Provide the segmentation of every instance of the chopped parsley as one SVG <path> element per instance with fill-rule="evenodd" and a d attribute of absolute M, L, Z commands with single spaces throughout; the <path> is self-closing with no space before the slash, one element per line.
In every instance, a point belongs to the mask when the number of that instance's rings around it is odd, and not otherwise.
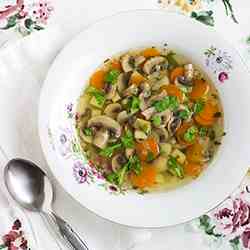
<path fill-rule="evenodd" d="M 182 179 L 183 177 L 184 179 L 184 170 L 182 166 L 178 163 L 175 157 L 171 156 L 170 156 L 167 162 L 168 170 L 171 174 L 177 177 Z"/>
<path fill-rule="evenodd" d="M 203 137 L 207 136 L 208 132 L 207 128 L 203 127 L 202 126 L 199 130 L 199 134 L 202 138 Z"/>
<path fill-rule="evenodd" d="M 179 104 L 177 97 L 173 96 L 166 96 L 168 97 L 164 97 L 162 100 L 156 101 L 154 102 L 153 105 L 155 108 L 157 112 L 162 112 L 166 110 L 167 109 L 176 110 L 174 109 L 178 108 Z"/>
<path fill-rule="evenodd" d="M 110 70 L 105 76 L 105 80 L 104 78 L 105 82 L 106 82 L 110 84 L 115 84 L 117 81 L 119 74 L 120 76 L 120 71 L 116 69 L 114 69 Z"/>
<path fill-rule="evenodd" d="M 155 157 L 154 156 L 154 155 L 150 150 L 147 155 L 147 162 L 149 162 L 153 161 Z"/>
<path fill-rule="evenodd" d="M 191 115 L 191 111 L 187 108 L 189 107 L 185 107 L 185 109 L 179 111 L 178 113 L 178 117 L 184 120 L 188 119 Z"/>
<path fill-rule="evenodd" d="M 194 113 L 198 114 L 199 113 L 203 111 L 205 104 L 203 100 L 198 100 L 194 105 Z"/>
<path fill-rule="evenodd" d="M 102 106 L 105 102 L 105 94 L 101 91 L 94 88 L 91 88 L 90 92 L 89 93 L 93 96 L 94 96 L 98 105 Z"/>
<path fill-rule="evenodd" d="M 152 121 L 153 125 L 157 127 L 161 125 L 161 117 L 159 115 L 155 115 L 154 117 L 153 115 Z"/>
<path fill-rule="evenodd" d="M 121 148 L 122 146 L 122 145 L 120 142 L 119 144 L 115 144 L 107 147 L 103 149 L 100 151 L 100 155 L 104 157 L 111 158 L 115 150 L 117 150 Z"/>
<path fill-rule="evenodd" d="M 140 101 L 138 97 L 134 96 L 131 96 L 133 97 L 129 100 L 128 107 L 131 113 L 137 113 L 135 112 L 139 111 L 140 107 Z"/>
<path fill-rule="evenodd" d="M 179 64 L 175 58 L 175 54 L 176 55 L 174 52 L 170 52 L 166 57 L 168 61 L 169 65 L 171 68 L 175 68 L 179 66 Z"/>
<path fill-rule="evenodd" d="M 92 136 L 93 133 L 91 128 L 85 128 L 84 127 L 83 132 L 86 136 Z"/>
<path fill-rule="evenodd" d="M 142 169 L 140 161 L 137 155 L 134 155 L 130 157 L 128 163 L 127 162 L 128 170 L 134 171 L 137 175 L 140 174 L 140 173 Z"/>
<path fill-rule="evenodd" d="M 189 142 L 193 142 L 195 139 L 198 133 L 198 131 L 197 127 L 193 126 L 190 126 L 192 127 L 188 128 L 186 132 L 185 132 L 183 137 L 185 141 Z"/>
<path fill-rule="evenodd" d="M 134 148 L 134 144 L 135 144 L 133 135 L 131 131 L 129 130 L 127 130 L 125 134 L 121 139 L 122 145 L 126 148 Z"/>

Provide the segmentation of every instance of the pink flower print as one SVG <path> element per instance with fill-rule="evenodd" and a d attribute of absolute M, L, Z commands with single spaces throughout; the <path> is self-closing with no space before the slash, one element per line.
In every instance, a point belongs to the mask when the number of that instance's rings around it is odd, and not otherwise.
<path fill-rule="evenodd" d="M 48 20 L 51 15 L 52 10 L 53 12 L 53 7 L 49 1 L 39 1 L 39 2 L 34 4 L 33 7 L 32 15 L 34 19 L 38 23 L 46 25 Z"/>
<path fill-rule="evenodd" d="M 73 174 L 77 182 L 81 184 L 82 183 L 86 182 L 87 181 L 88 173 L 83 164 L 80 160 L 79 160 L 75 162 L 73 168 Z"/>
<path fill-rule="evenodd" d="M 241 236 L 241 240 L 244 247 L 248 249 L 250 249 L 250 228 L 247 228 L 243 233 Z"/>
<path fill-rule="evenodd" d="M 23 8 L 24 0 L 16 0 L 16 4 L 14 5 L 6 6 L 5 9 L 1 10 L 0 8 L 0 21 L 1 19 L 5 19 L 5 18 Z"/>
<path fill-rule="evenodd" d="M 248 225 L 250 221 L 250 206 L 247 202 L 240 198 L 237 198 L 233 200 L 232 199 L 228 199 L 222 206 L 218 208 L 214 215 L 215 220 L 222 233 L 229 236 L 233 238 L 242 234 Z"/>
<path fill-rule="evenodd" d="M 223 83 L 224 81 L 229 79 L 229 77 L 227 73 L 225 72 L 221 72 L 218 77 L 218 80 Z"/>

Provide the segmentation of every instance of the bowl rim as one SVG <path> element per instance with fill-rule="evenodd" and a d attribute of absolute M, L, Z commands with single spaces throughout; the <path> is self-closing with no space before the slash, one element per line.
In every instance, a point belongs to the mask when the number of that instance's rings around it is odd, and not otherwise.
<path fill-rule="evenodd" d="M 49 166 L 51 166 L 51 161 L 48 155 L 47 142 L 43 139 L 44 129 L 42 125 L 43 111 L 43 102 L 45 90 L 47 88 L 46 84 L 48 77 L 49 73 L 51 72 L 51 68 L 55 65 L 58 58 L 64 50 L 66 48 L 72 44 L 77 39 L 82 36 L 82 34 L 90 29 L 95 25 L 107 19 L 119 16 L 123 14 L 136 13 L 148 13 L 152 12 L 157 13 L 165 13 L 166 15 L 170 14 L 179 16 L 180 15 L 190 19 L 191 18 L 186 16 L 182 13 L 177 13 L 174 11 L 170 11 L 159 9 L 136 9 L 132 10 L 121 11 L 116 13 L 115 14 L 103 17 L 91 23 L 74 36 L 72 38 L 69 42 L 67 42 L 60 52 L 56 56 L 53 61 L 46 77 L 40 94 L 38 112 L 39 113 L 38 118 L 38 123 L 39 135 L 40 141 L 45 158 Z M 65 191 L 77 202 L 83 207 L 92 213 L 104 219 L 119 225 L 127 227 L 138 228 L 152 229 L 157 228 L 166 228 L 171 226 L 184 224 L 193 220 L 200 217 L 202 214 L 198 215 L 195 217 L 186 220 L 179 223 L 170 225 L 154 226 L 144 226 L 140 225 L 140 226 L 131 225 L 130 223 L 124 224 L 110 218 L 105 217 L 86 206 L 76 198 L 76 196 L 69 191 L 67 187 L 64 187 L 63 181 L 59 178 L 54 170 L 50 167 L 52 173 Z M 230 42 L 225 39 L 212 27 L 206 27 L 210 30 L 230 47 L 231 50 L 235 52 L 244 66 L 244 71 L 250 73 L 250 71 L 246 65 L 242 57 L 238 51 Z M 216 204 L 212 207 L 205 211 L 204 214 L 208 213 L 226 200 L 228 196 L 234 192 L 238 187 L 244 179 L 245 175 L 243 175 L 241 181 L 238 185 L 228 192 L 227 196 L 220 202 Z M 193 19 L 188 20 L 192 22 L 197 26 L 198 25 L 202 26 L 204 25 Z"/>

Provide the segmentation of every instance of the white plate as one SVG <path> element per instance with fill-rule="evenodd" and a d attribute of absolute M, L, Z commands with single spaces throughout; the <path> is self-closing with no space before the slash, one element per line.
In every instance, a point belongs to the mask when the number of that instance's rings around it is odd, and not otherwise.
<path fill-rule="evenodd" d="M 248 114 L 248 103 L 250 99 L 249 88 L 250 79 L 245 66 L 236 51 L 227 42 L 211 29 L 199 23 L 181 15 L 158 10 L 138 10 L 118 14 L 111 17 L 100 20 L 81 33 L 68 44 L 58 56 L 50 69 L 41 94 L 39 114 L 39 130 L 43 150 L 54 175 L 66 190 L 78 201 L 83 205 L 100 216 L 121 224 L 139 227 L 163 227 L 185 222 L 203 214 L 217 205 L 239 185 L 248 168 L 249 156 L 250 120 Z M 220 93 L 224 107 L 225 117 L 225 130 L 227 134 L 219 151 L 218 156 L 203 174 L 190 184 L 172 191 L 142 195 L 131 192 L 120 194 L 107 184 L 87 163 L 80 151 L 74 128 L 74 112 L 77 100 L 83 88 L 86 81 L 94 70 L 107 58 L 114 54 L 133 48 L 145 46 L 161 46 L 165 44 L 191 59 L 191 61 L 200 66 L 213 80 Z"/>

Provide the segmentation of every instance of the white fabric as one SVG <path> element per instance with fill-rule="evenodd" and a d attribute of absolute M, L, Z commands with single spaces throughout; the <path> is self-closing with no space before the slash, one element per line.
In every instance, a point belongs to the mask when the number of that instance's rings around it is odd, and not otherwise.
<path fill-rule="evenodd" d="M 110 15 L 118 11 L 141 8 L 158 8 L 157 0 L 128 0 L 124 1 L 110 0 L 103 1 L 97 0 L 84 1 L 80 0 L 69 1 L 65 0 L 53 0 L 55 11 L 51 23 L 46 30 L 35 33 L 22 39 L 15 40 L 12 44 L 0 50 L 0 110 L 1 114 L 0 131 L 0 145 L 4 150 L 9 158 L 22 157 L 33 160 L 50 174 L 49 169 L 45 161 L 40 147 L 37 126 L 37 107 L 39 100 L 39 96 L 45 76 L 53 60 L 64 45 L 75 34 L 90 23 L 98 18 Z M 128 249 L 145 250 L 151 249 L 166 250 L 178 249 L 187 250 L 201 250 L 201 242 L 191 240 L 191 236 L 184 233 L 184 226 L 148 231 L 128 228 L 114 224 L 99 217 L 82 207 L 67 194 L 63 190 L 55 179 L 50 175 L 55 185 L 56 197 L 54 207 L 56 212 L 73 226 L 88 243 L 90 250 L 124 250 Z M 250 23 L 250 3 L 235 0 L 234 4 L 240 25 L 233 24 L 231 20 L 225 17 L 223 6 L 219 5 L 216 28 L 237 47 L 246 60 L 250 63 L 250 58 L 245 40 L 250 33 L 249 27 Z M 30 220 L 36 236 L 32 242 L 34 249 L 48 249 L 55 250 L 60 249 L 57 242 L 48 232 L 39 215 L 25 211 L 26 219 Z M 2 214 L 7 214 L 2 209 L 5 203 L 0 198 L 0 220 Z M 6 160 L 0 161 L 1 171 Z M 0 223 L 0 233 L 2 228 Z"/>

